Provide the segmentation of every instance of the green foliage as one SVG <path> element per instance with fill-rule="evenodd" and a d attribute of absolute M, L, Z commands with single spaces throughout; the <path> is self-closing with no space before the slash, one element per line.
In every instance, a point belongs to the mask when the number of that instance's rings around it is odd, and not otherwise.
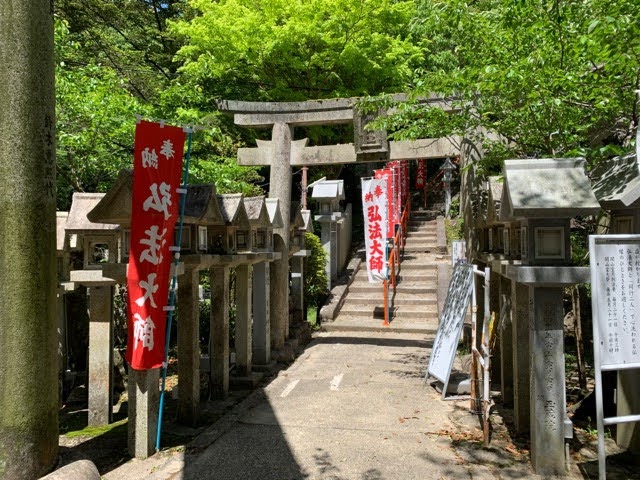
<path fill-rule="evenodd" d="M 309 307 L 317 307 L 321 306 L 328 293 L 327 286 L 328 281 L 325 269 L 326 265 L 326 254 L 323 248 L 320 240 L 315 234 L 307 232 L 305 235 L 305 249 L 310 251 L 310 255 L 304 258 L 304 297 Z"/>
<path fill-rule="evenodd" d="M 72 65 L 67 60 L 80 47 L 70 36 L 67 24 L 59 19 L 55 21 L 56 65 L 57 169 L 58 209 L 68 210 L 73 191 L 104 192 L 109 188 L 121 168 L 131 167 L 136 113 L 143 114 L 150 111 L 126 90 L 123 80 L 110 68 L 93 63 L 82 65 Z"/>
<path fill-rule="evenodd" d="M 470 3 L 463 0 L 421 0 L 412 33 L 425 51 L 425 61 L 415 72 L 414 95 L 427 95 L 433 92 L 452 98 L 459 109 L 459 115 L 450 115 L 435 107 L 404 108 L 386 122 L 396 138 L 413 138 L 490 131 L 500 134 L 501 139 L 478 138 L 488 150 L 484 165 L 486 173 L 498 171 L 504 158 L 585 155 L 592 161 L 621 152 L 631 145 L 639 121 L 633 92 L 640 87 L 640 5 L 637 1 L 612 2 L 603 0 L 506 2 L 499 0 L 484 0 Z"/>
<path fill-rule="evenodd" d="M 445 219 L 445 229 L 447 244 L 451 244 L 451 241 L 456 240 L 463 239 L 463 224 L 464 226 L 463 218 L 458 218 L 456 219 Z"/>
<path fill-rule="evenodd" d="M 172 23 L 172 32 L 185 40 L 185 44 L 178 52 L 177 58 L 184 62 L 181 70 L 184 80 L 194 86 L 194 101 L 203 106 L 213 98 L 240 98 L 246 100 L 295 100 L 358 95 L 402 90 L 413 68 L 421 58 L 421 50 L 411 42 L 408 26 L 414 12 L 414 3 L 410 1 L 364 0 L 357 2 L 345 0 L 222 0 L 216 2 L 205 0 L 189 0 L 189 4 L 197 15 Z"/>

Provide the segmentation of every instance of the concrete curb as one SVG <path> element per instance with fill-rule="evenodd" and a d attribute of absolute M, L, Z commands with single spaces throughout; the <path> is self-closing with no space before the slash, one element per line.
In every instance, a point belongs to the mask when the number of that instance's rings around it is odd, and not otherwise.
<path fill-rule="evenodd" d="M 331 291 L 328 299 L 324 306 L 320 310 L 320 320 L 321 324 L 327 322 L 333 322 L 339 313 L 343 305 L 350 286 L 352 282 L 353 282 L 362 262 L 361 257 L 357 256 L 352 258 L 347 266 L 345 275 L 341 280 L 340 284 L 335 286 Z"/>
<path fill-rule="evenodd" d="M 43 477 L 39 480 L 100 480 L 101 476 L 96 466 L 89 460 L 79 460 L 62 467 Z"/>

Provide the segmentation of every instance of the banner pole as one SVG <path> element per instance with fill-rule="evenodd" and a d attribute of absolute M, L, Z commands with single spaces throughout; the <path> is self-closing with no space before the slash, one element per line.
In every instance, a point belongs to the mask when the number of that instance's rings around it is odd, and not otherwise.
<path fill-rule="evenodd" d="M 180 256 L 180 249 L 183 225 L 184 213 L 186 202 L 192 140 L 193 129 L 188 127 L 187 144 L 187 151 L 185 157 L 185 166 L 183 176 L 183 180 L 180 191 L 181 195 L 177 243 L 174 255 L 174 274 L 172 278 L 169 296 L 169 304 L 167 314 L 167 318 L 164 361 L 162 367 L 162 378 L 157 426 L 156 449 L 158 453 L 160 449 L 165 390 L 168 362 L 168 355 L 175 300 L 175 294 L 177 282 L 177 273 Z"/>

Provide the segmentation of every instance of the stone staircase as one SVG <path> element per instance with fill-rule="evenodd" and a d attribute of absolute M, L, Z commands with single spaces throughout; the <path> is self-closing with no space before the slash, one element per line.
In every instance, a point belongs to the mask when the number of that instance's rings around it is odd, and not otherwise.
<path fill-rule="evenodd" d="M 381 284 L 373 284 L 368 282 L 366 267 L 363 262 L 348 290 L 344 303 L 335 321 L 328 323 L 323 323 L 322 328 L 326 331 L 387 331 L 435 334 L 438 322 L 438 284 L 437 271 L 438 263 L 448 262 L 448 256 L 442 253 L 443 246 L 438 244 L 437 225 L 434 212 L 412 211 L 409 228 L 395 292 L 390 287 L 390 326 L 384 326 L 383 288 Z"/>

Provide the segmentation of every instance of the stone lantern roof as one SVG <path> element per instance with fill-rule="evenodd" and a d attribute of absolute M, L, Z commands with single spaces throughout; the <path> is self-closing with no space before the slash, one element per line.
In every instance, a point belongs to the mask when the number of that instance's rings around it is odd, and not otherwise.
<path fill-rule="evenodd" d="M 66 224 L 66 229 L 67 233 L 92 233 L 98 231 L 114 231 L 119 229 L 119 225 L 106 222 L 94 221 L 92 216 L 90 220 L 90 212 L 102 201 L 106 194 L 102 193 L 73 193 L 72 202 Z"/>
<path fill-rule="evenodd" d="M 310 210 L 301 209 L 301 214 L 303 218 L 304 222 L 304 230 L 307 232 L 313 233 L 313 228 L 311 212 Z"/>
<path fill-rule="evenodd" d="M 66 237 L 65 232 L 66 224 L 68 216 L 68 212 L 64 212 L 58 211 L 56 214 L 56 250 L 58 254 L 62 253 L 65 249 Z"/>
<path fill-rule="evenodd" d="M 326 181 L 319 182 L 314 185 L 311 197 L 316 200 L 344 200 L 345 197 L 344 192 L 344 184 L 343 180 L 324 180 Z"/>
<path fill-rule="evenodd" d="M 259 196 L 255 197 L 244 197 L 244 206 L 248 216 L 250 223 L 252 227 L 272 227 L 264 196 Z"/>
<path fill-rule="evenodd" d="M 245 208 L 242 194 L 224 194 L 220 195 L 217 195 L 217 201 L 224 223 L 228 226 L 236 226 L 242 229 L 249 229 L 250 227 L 249 217 Z"/>
<path fill-rule="evenodd" d="M 500 205 L 502 197 L 503 185 L 504 185 L 499 176 L 492 176 L 488 178 L 487 219 L 487 225 L 494 225 L 499 223 Z"/>
<path fill-rule="evenodd" d="M 279 199 L 275 198 L 267 198 L 265 201 L 270 220 L 274 228 L 283 228 L 283 222 L 280 210 L 279 203 Z"/>
<path fill-rule="evenodd" d="M 600 162 L 593 171 L 593 190 L 602 208 L 609 210 L 622 209 L 634 207 L 640 207 L 640 165 L 638 161 L 638 155 L 634 153 Z"/>
<path fill-rule="evenodd" d="M 305 221 L 303 217 L 302 212 L 301 204 L 298 202 L 291 202 L 291 211 L 292 213 L 290 221 L 290 229 L 305 229 L 306 227 Z"/>
<path fill-rule="evenodd" d="M 133 172 L 129 169 L 124 169 L 119 172 L 118 177 L 111 188 L 87 215 L 91 222 L 110 224 L 116 224 L 126 228 L 130 227 L 133 180 Z M 203 185 L 188 185 L 185 205 L 184 218 L 185 223 L 208 225 L 223 225 L 223 221 L 216 197 L 216 189 L 214 184 L 205 184 Z"/>
<path fill-rule="evenodd" d="M 599 213 L 600 207 L 585 172 L 585 158 L 565 158 L 563 159 L 542 159 L 506 160 L 504 166 L 504 184 L 499 217 L 500 221 L 512 221 L 524 218 L 569 218 L 579 215 L 593 215 Z"/>

